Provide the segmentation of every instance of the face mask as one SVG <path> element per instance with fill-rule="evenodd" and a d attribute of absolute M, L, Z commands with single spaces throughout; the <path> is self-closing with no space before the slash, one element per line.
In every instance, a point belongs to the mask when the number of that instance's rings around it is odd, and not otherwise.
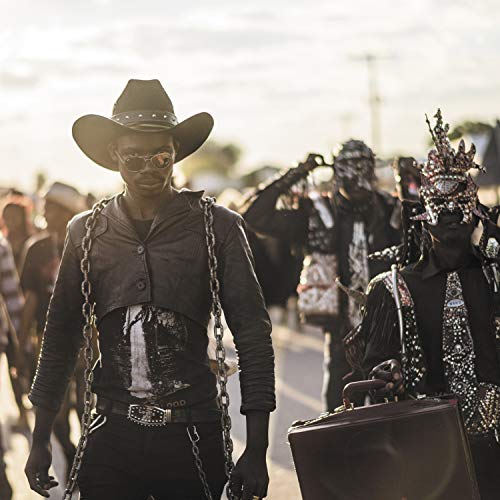
<path fill-rule="evenodd" d="M 336 183 L 339 187 L 349 188 L 349 187 L 373 191 L 376 178 L 375 173 L 375 156 L 373 152 L 363 141 L 351 139 L 341 145 L 339 150 L 334 156 L 334 163 L 333 167 L 335 176 L 334 178 Z"/>
<path fill-rule="evenodd" d="M 426 212 L 413 218 L 415 220 L 425 221 L 432 225 L 437 225 L 440 214 L 445 211 L 451 212 L 458 211 L 462 214 L 462 219 L 461 223 L 466 224 L 471 222 L 473 215 L 483 216 L 477 208 L 478 202 L 477 192 L 479 188 L 468 174 L 465 182 L 460 182 L 451 178 L 451 176 L 436 176 L 434 184 L 425 179 L 420 192 Z"/>
<path fill-rule="evenodd" d="M 344 159 L 340 161 L 336 161 L 334 165 L 335 177 L 336 182 L 340 187 L 344 187 L 347 185 L 353 185 L 361 189 L 372 191 L 375 178 L 373 170 L 373 160 L 363 158 L 359 159 Z"/>

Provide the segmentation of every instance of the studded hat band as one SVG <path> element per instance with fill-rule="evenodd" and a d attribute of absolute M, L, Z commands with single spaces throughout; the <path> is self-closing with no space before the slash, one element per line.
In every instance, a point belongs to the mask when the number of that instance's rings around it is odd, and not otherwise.
<path fill-rule="evenodd" d="M 112 120 L 118 123 L 137 130 L 168 129 L 174 127 L 178 124 L 178 120 L 174 114 L 167 111 L 153 110 L 136 110 L 138 111 L 125 112 L 117 114 L 111 117 Z"/>

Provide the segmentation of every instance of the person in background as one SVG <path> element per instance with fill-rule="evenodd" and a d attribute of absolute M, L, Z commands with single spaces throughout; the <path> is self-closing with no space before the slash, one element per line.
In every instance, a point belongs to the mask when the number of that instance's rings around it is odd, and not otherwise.
<path fill-rule="evenodd" d="M 20 272 L 25 249 L 25 244 L 34 232 L 31 220 L 33 204 L 29 197 L 19 192 L 13 192 L 4 199 L 1 217 L 3 224 L 2 231 L 10 244 L 18 272 Z"/>
<path fill-rule="evenodd" d="M 343 286 L 358 291 L 364 291 L 370 278 L 384 270 L 384 262 L 369 262 L 368 254 L 400 242 L 399 207 L 396 199 L 376 189 L 375 154 L 365 143 L 359 140 L 349 140 L 342 145 L 334 160 L 334 182 L 329 193 L 312 193 L 300 199 L 298 204 L 289 208 L 277 207 L 278 200 L 306 178 L 312 170 L 322 165 L 313 154 L 305 161 L 259 191 L 244 216 L 250 227 L 258 233 L 283 239 L 291 245 L 302 247 L 305 256 L 303 274 L 299 291 L 299 309 L 307 306 L 312 310 L 320 302 L 328 312 L 317 316 L 305 315 L 305 321 L 321 326 L 325 333 L 325 373 L 323 389 L 327 410 L 332 411 L 341 404 L 341 393 L 345 382 L 344 378 L 350 371 L 344 351 L 343 338 L 358 321 L 358 305 L 350 296 L 340 293 L 335 281 L 337 275 Z M 308 276 L 309 269 L 314 270 L 309 276 L 329 276 L 328 283 L 321 283 L 321 287 L 328 288 L 328 294 L 322 292 Z"/>
<path fill-rule="evenodd" d="M 245 230 L 255 263 L 255 271 L 263 293 L 266 306 L 273 324 L 280 323 L 285 319 L 285 313 L 289 297 L 296 294 L 296 290 L 299 280 L 302 259 L 298 262 L 297 258 L 293 256 L 289 244 L 282 239 L 276 238 L 255 233 L 252 229 L 246 226 Z M 241 214 L 247 210 L 247 197 L 233 188 L 226 188 L 217 198 L 218 203 Z"/>
<path fill-rule="evenodd" d="M 0 234 L 0 357 L 3 352 L 10 351 L 11 368 L 19 367 L 19 349 L 16 331 L 16 327 L 19 327 L 19 319 L 23 304 L 23 298 L 20 290 L 19 281 L 11 249 L 7 240 Z M 0 500 L 10 500 L 12 491 L 6 476 L 5 463 L 3 459 L 4 455 L 1 432 L 0 428 Z M 20 420 L 26 417 L 25 413 L 20 415 Z"/>
<path fill-rule="evenodd" d="M 400 200 L 418 201 L 419 197 L 419 192 L 421 184 L 420 177 L 420 169 L 416 160 L 412 157 L 399 157 L 394 159 L 393 166 L 393 170 L 396 183 L 397 193 Z"/>
<path fill-rule="evenodd" d="M 24 253 L 24 246 L 33 233 L 31 222 L 30 220 L 31 216 L 32 202 L 28 197 L 18 192 L 14 192 L 5 198 L 1 217 L 3 224 L 3 233 L 10 245 L 15 265 L 18 273 L 20 270 L 22 257 Z M 29 428 L 27 416 L 27 411 L 23 399 L 28 391 L 28 378 L 25 371 L 22 366 L 16 366 L 16 359 L 20 359 L 13 356 L 12 342 L 6 350 L 6 355 L 9 368 L 9 376 L 19 414 L 18 422 L 11 429 L 23 432 L 28 432 Z M 20 326 L 20 310 L 11 317 L 17 332 Z M 19 285 L 19 280 L 16 272 L 16 279 L 18 287 Z"/>
<path fill-rule="evenodd" d="M 25 304 L 23 309 L 19 340 L 26 358 L 31 360 L 31 378 L 35 375 L 36 362 L 42 341 L 42 336 L 49 304 L 53 291 L 60 264 L 65 238 L 67 224 L 75 215 L 87 209 L 86 197 L 78 192 L 74 187 L 60 182 L 54 182 L 44 196 L 44 215 L 46 222 L 46 231 L 30 238 L 26 245 L 21 274 L 21 283 L 25 296 Z M 72 462 L 76 449 L 70 438 L 69 415 L 73 396 L 71 389 L 66 396 L 64 403 L 54 426 L 54 433 L 62 447 L 69 467 Z M 83 370 L 80 363 L 75 373 L 77 412 L 81 416 L 83 404 Z"/>

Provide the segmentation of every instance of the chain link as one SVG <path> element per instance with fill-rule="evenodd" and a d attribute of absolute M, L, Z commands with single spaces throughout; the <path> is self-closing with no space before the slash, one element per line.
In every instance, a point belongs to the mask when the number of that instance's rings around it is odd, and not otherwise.
<path fill-rule="evenodd" d="M 200 451 L 197 443 L 200 441 L 200 437 L 198 433 L 197 429 L 194 424 L 192 427 L 193 432 L 191 433 L 189 426 L 186 429 L 187 433 L 192 445 L 192 452 L 195 459 L 195 464 L 197 468 L 201 483 L 202 483 L 207 500 L 213 500 L 213 499 L 208 483 L 206 475 L 203 468 L 203 463 L 200 455 Z"/>
<path fill-rule="evenodd" d="M 215 234 L 213 223 L 214 222 L 212 209 L 215 202 L 215 198 L 202 198 L 201 203 L 204 212 L 205 230 L 208 255 L 208 261 L 210 277 L 210 287 L 212 299 L 212 313 L 214 320 L 214 334 L 216 342 L 217 380 L 219 387 L 219 392 L 218 399 L 221 412 L 221 417 L 225 462 L 225 469 L 228 480 L 228 484 L 226 489 L 226 493 L 229 500 L 236 500 L 230 489 L 230 480 L 234 465 L 232 457 L 233 449 L 233 443 L 231 437 L 231 419 L 229 415 L 229 408 L 230 400 L 227 388 L 227 376 L 225 360 L 226 355 L 223 342 L 224 330 L 222 322 L 222 308 L 220 300 L 220 285 L 217 274 L 217 269 L 218 265 L 215 248 Z"/>
<path fill-rule="evenodd" d="M 84 404 L 84 409 L 81 421 L 81 425 L 82 431 L 63 497 L 63 500 L 70 500 L 76 485 L 84 453 L 87 445 L 91 420 L 91 416 L 93 401 L 92 388 L 93 376 L 92 367 L 93 359 L 92 338 L 95 325 L 94 306 L 91 302 L 91 293 L 92 289 L 90 279 L 90 253 L 92 245 L 92 238 L 93 232 L 102 209 L 106 206 L 110 199 L 103 199 L 94 205 L 92 212 L 85 223 L 85 234 L 82 240 L 82 246 L 83 256 L 80 263 L 80 268 L 83 275 L 81 290 L 84 300 L 82 307 L 82 313 L 84 320 L 83 333 L 85 345 L 84 350 L 85 369 L 84 376 L 85 381 Z"/>

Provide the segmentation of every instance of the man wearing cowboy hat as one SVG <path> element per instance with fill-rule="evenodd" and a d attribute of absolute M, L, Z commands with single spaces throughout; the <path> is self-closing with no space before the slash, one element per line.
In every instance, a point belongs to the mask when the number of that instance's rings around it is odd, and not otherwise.
<path fill-rule="evenodd" d="M 92 422 L 78 482 L 82 498 L 89 500 L 110 499 L 141 500 L 153 494 L 154 500 L 220 498 L 226 479 L 220 408 L 217 402 L 217 386 L 207 358 L 207 327 L 212 301 L 206 230 L 200 192 L 178 191 L 171 186 L 173 164 L 198 150 L 214 127 L 211 115 L 202 112 L 178 124 L 171 101 L 159 81 L 130 80 L 114 107 L 112 119 L 87 114 L 73 125 L 73 138 L 86 155 L 103 167 L 120 172 L 126 189 L 112 198 L 99 213 L 84 213 L 70 222 L 61 267 L 48 314 L 38 372 L 29 397 L 38 410 L 32 450 L 25 470 L 32 489 L 45 496 L 56 481 L 48 474 L 51 458 L 48 435 L 82 340 L 82 269 L 79 262 L 88 249 L 85 225 L 95 223 L 91 235 L 90 266 L 91 298 L 99 336 L 101 358 L 94 372 L 93 390 L 97 395 L 97 413 Z M 268 477 L 266 463 L 269 414 L 275 407 L 273 350 L 270 336 L 271 326 L 256 277 L 241 217 L 217 205 L 212 207 L 215 248 L 221 303 L 238 352 L 242 398 L 241 411 L 247 419 L 247 447 L 231 474 L 231 489 L 236 498 L 261 498 L 267 495 Z"/>

